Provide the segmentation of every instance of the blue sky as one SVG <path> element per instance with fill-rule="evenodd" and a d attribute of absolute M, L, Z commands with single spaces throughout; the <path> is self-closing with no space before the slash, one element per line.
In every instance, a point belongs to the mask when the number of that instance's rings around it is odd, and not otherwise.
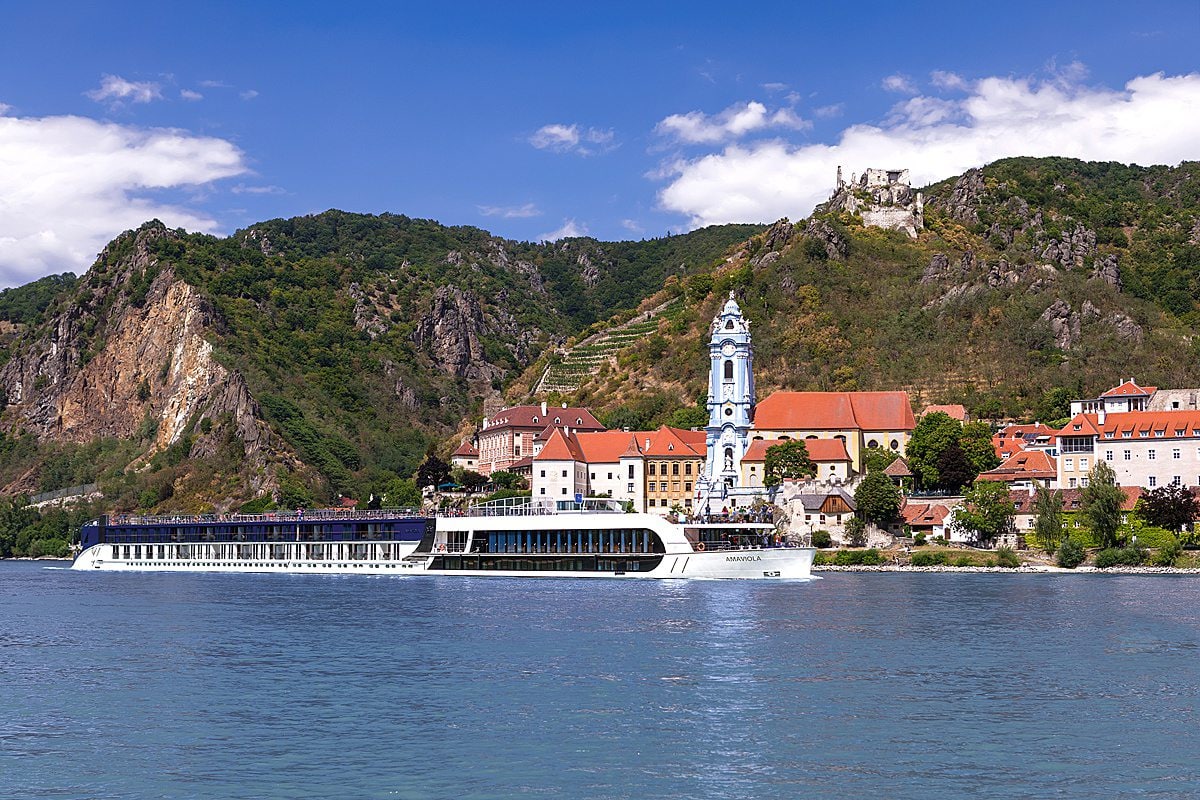
<path fill-rule="evenodd" d="M 715 222 L 801 218 L 830 190 L 836 167 L 909 166 L 918 182 L 936 180 L 1004 155 L 1065 155 L 1158 164 L 1200 158 L 1200 2 L 1172 3 L 800 3 L 713 4 L 424 3 L 3 3 L 0 30 L 0 285 L 17 284 L 51 272 L 85 270 L 106 240 L 150 215 L 192 229 L 228 233 L 259 220 L 325 211 L 393 212 L 482 227 L 508 237 L 533 240 L 584 233 L 604 239 L 641 238 Z"/>

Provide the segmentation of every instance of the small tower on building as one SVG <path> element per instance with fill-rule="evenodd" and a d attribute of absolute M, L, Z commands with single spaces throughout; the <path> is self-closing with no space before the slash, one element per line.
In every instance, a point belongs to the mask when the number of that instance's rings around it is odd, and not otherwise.
<path fill-rule="evenodd" d="M 738 488 L 741 482 L 741 460 L 748 447 L 756 400 L 753 375 L 753 355 L 749 321 L 745 319 L 731 291 L 729 298 L 713 321 L 709 346 L 711 363 L 707 406 L 709 417 L 706 433 L 707 456 L 706 473 L 697 485 L 697 494 L 701 507 L 711 511 L 719 510 L 732 489 Z"/>

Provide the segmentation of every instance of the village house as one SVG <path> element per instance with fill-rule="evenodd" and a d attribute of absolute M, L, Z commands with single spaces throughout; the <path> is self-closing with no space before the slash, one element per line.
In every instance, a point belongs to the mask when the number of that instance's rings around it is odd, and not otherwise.
<path fill-rule="evenodd" d="M 450 462 L 451 466 L 473 471 L 478 471 L 479 459 L 479 451 L 468 441 L 464 440 L 456 450 L 451 455 Z"/>
<path fill-rule="evenodd" d="M 1031 424 L 1016 424 L 1006 426 L 993 435 L 992 443 L 998 458 L 1002 461 L 1006 460 L 1016 453 L 1025 450 L 1041 450 L 1052 456 L 1057 455 L 1056 444 L 1056 430 L 1038 422 Z"/>
<path fill-rule="evenodd" d="M 1147 411 L 1079 413 L 1057 433 L 1060 452 L 1058 460 L 1058 485 L 1066 489 L 1086 487 L 1091 469 L 1102 460 L 1114 470 L 1119 485 L 1152 488 L 1172 483 L 1188 486 L 1200 486 L 1200 411 L 1183 410 L 1179 411 Z"/>
<path fill-rule="evenodd" d="M 842 439 L 808 439 L 805 443 L 809 456 L 816 468 L 815 478 L 832 483 L 845 483 L 850 478 L 851 460 Z M 765 469 L 766 451 L 771 447 L 781 444 L 779 440 L 754 439 L 742 460 L 742 485 L 748 487 L 763 487 L 765 483 Z"/>
<path fill-rule="evenodd" d="M 605 427 L 585 408 L 549 406 L 544 402 L 539 405 L 517 406 L 501 410 L 485 418 L 475 440 L 478 451 L 478 472 L 486 476 L 495 471 L 506 470 L 517 461 L 534 455 L 534 439 L 548 427 L 569 429 L 573 431 L 604 431 Z"/>
<path fill-rule="evenodd" d="M 694 504 L 696 480 L 703 474 L 705 458 L 705 433 L 663 426 L 654 431 L 612 431 L 579 433 L 555 429 L 533 459 L 532 480 L 534 501 L 573 500 L 576 494 L 588 497 L 607 496 L 631 503 L 634 510 L 668 514 L 673 508 L 691 512 Z"/>
<path fill-rule="evenodd" d="M 1008 484 L 1009 488 L 1015 490 L 1032 490 L 1038 485 L 1057 489 L 1058 483 L 1057 460 L 1044 450 L 1031 450 L 1017 451 L 996 468 L 979 474 L 977 480 L 1002 482 Z"/>
<path fill-rule="evenodd" d="M 757 405 L 751 434 L 753 439 L 774 440 L 801 439 L 810 442 L 814 440 L 840 440 L 850 460 L 850 472 L 855 475 L 863 473 L 862 460 L 867 447 L 890 449 L 902 455 L 916 425 L 908 395 L 902 391 L 864 392 L 797 392 L 782 391 L 774 393 Z"/>

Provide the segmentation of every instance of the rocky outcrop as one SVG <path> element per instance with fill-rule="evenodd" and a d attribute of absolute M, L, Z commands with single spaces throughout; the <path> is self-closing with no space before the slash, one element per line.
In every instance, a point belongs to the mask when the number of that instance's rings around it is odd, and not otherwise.
<path fill-rule="evenodd" d="M 765 268 L 777 262 L 782 256 L 783 252 L 789 245 L 796 227 L 785 218 L 776 222 L 765 232 L 760 250 L 749 262 L 750 266 L 756 268 Z"/>
<path fill-rule="evenodd" d="M 804 235 L 820 243 L 826 253 L 828 258 L 832 260 L 842 260 L 849 254 L 849 243 L 841 234 L 826 221 L 811 217 L 804 230 Z"/>
<path fill-rule="evenodd" d="M 370 303 L 364 291 L 358 283 L 351 283 L 347 291 L 349 295 L 355 302 L 353 313 L 354 324 L 357 329 L 366 333 L 374 340 L 387 331 L 387 323 L 379 317 L 374 306 Z"/>
<path fill-rule="evenodd" d="M 1072 310 L 1070 303 L 1059 298 L 1045 310 L 1039 319 L 1048 325 L 1056 346 L 1063 350 L 1071 350 L 1080 340 L 1082 324 L 1080 315 Z"/>
<path fill-rule="evenodd" d="M 1129 342 L 1140 344 L 1144 338 L 1144 329 L 1130 317 L 1122 312 L 1114 312 L 1104 317 L 1104 322 L 1113 327 L 1118 337 Z"/>
<path fill-rule="evenodd" d="M 196 432 L 195 426 L 205 418 L 220 424 L 195 439 L 192 452 L 208 455 L 227 432 L 218 426 L 228 423 L 244 448 L 247 474 L 255 474 L 254 491 L 270 488 L 266 460 L 279 448 L 241 376 L 217 362 L 208 336 L 212 333 L 213 313 L 196 288 L 179 279 L 171 267 L 159 264 L 154 254 L 154 243 L 173 234 L 157 223 L 115 239 L 83 282 L 79 303 L 52 320 L 43 336 L 20 349 L 0 371 L 0 383 L 7 394 L 6 426 L 31 430 L 39 439 L 83 443 L 102 437 L 131 438 L 146 434 L 148 422 L 155 432 L 145 456 L 161 450 Z"/>
<path fill-rule="evenodd" d="M 1113 254 L 1109 254 L 1095 260 L 1088 280 L 1099 280 L 1109 284 L 1119 291 L 1123 288 L 1117 256 Z"/>
<path fill-rule="evenodd" d="M 1094 255 L 1096 247 L 1096 235 L 1094 231 L 1077 224 L 1072 231 L 1062 233 L 1062 240 L 1052 239 L 1041 252 L 1041 257 L 1053 263 L 1057 263 L 1064 269 L 1082 268 L 1087 258 Z"/>
<path fill-rule="evenodd" d="M 438 369 L 446 373 L 468 378 L 490 378 L 499 373 L 495 367 L 485 362 L 480 336 L 484 331 L 484 317 L 478 298 L 456 286 L 442 286 L 436 291 L 429 311 L 421 318 L 413 335 L 413 340 L 428 352 Z"/>
<path fill-rule="evenodd" d="M 982 175 L 982 169 L 972 169 L 963 174 L 956 182 L 945 205 L 946 214 L 951 218 L 968 225 L 975 225 L 979 223 L 978 208 L 982 197 L 986 189 Z"/>
<path fill-rule="evenodd" d="M 590 288 L 594 287 L 600 278 L 600 271 L 591 260 L 587 253 L 581 252 L 577 257 L 576 262 L 580 269 L 580 275 L 585 285 Z"/>

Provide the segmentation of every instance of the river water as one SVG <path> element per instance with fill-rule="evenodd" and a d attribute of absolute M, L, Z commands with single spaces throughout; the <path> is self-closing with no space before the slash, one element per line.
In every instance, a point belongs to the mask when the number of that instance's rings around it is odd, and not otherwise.
<path fill-rule="evenodd" d="M 840 573 L 803 583 L 77 573 L 41 562 L 0 563 L 0 798 L 539 798 L 1197 798 L 1200 792 L 1200 577 L 1150 576 Z"/>

